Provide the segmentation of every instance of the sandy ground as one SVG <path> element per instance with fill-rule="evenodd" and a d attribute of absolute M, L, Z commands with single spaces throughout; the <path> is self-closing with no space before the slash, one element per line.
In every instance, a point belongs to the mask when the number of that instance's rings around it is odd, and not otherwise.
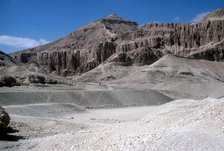
<path fill-rule="evenodd" d="M 0 150 L 87 150 L 161 150 L 178 150 L 176 151 L 185 150 L 220 151 L 224 150 L 224 99 L 216 99 L 208 98 L 203 100 L 178 100 L 158 106 L 129 107 L 109 109 L 84 109 L 75 105 L 73 112 L 71 109 L 72 104 L 36 104 L 13 106 L 4 106 L 6 110 L 10 113 L 12 120 L 11 126 L 19 131 L 11 134 L 8 140 L 0 141 Z M 49 113 L 39 114 L 35 114 L 34 109 L 45 110 L 47 106 Z M 55 112 L 54 108 L 60 109 L 60 112 Z M 18 110 L 22 108 L 26 108 L 26 110 Z M 31 115 L 26 115 L 28 111 Z"/>

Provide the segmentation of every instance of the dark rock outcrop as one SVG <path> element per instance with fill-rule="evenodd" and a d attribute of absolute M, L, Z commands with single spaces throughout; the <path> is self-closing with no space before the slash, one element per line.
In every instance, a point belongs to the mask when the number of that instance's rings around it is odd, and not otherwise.
<path fill-rule="evenodd" d="M 4 109 L 0 106 L 0 136 L 4 135 L 8 132 L 7 128 L 10 122 L 10 115 L 9 117 L 8 113 L 6 113 Z"/>
<path fill-rule="evenodd" d="M 15 63 L 11 56 L 10 56 L 7 54 L 1 51 L 0 52 L 0 67 L 3 66 L 15 65 Z"/>
<path fill-rule="evenodd" d="M 14 86 L 19 85 L 14 77 L 10 76 L 2 76 L 4 77 L 0 77 L 0 87 L 7 86 L 5 87 L 10 87 Z"/>
<path fill-rule="evenodd" d="M 29 74 L 28 79 L 31 83 L 36 83 L 45 84 L 46 82 L 46 81 L 45 77 L 37 75 L 30 75 Z"/>

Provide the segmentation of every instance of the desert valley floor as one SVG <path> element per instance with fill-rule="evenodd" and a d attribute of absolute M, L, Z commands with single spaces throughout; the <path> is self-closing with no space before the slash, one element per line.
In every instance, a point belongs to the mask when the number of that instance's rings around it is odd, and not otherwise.
<path fill-rule="evenodd" d="M 201 100 L 194 100 L 186 99 L 169 102 L 163 105 L 141 106 L 134 106 L 110 108 L 85 108 L 76 104 L 63 102 L 57 103 L 50 102 L 18 105 L 7 105 L 3 106 L 11 117 L 11 122 L 10 126 L 16 131 L 0 142 L 0 150 L 60 150 L 178 150 L 216 150 L 222 151 L 224 148 L 223 139 L 224 141 L 224 113 L 223 109 L 224 105 L 224 99 L 216 99 L 208 98 Z M 155 96 L 159 99 L 165 100 L 163 96 Z"/>

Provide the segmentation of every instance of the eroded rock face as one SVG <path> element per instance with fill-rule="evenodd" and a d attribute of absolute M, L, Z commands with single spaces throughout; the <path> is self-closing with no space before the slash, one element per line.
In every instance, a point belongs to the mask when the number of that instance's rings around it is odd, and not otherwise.
<path fill-rule="evenodd" d="M 163 56 L 163 54 L 162 52 L 149 47 L 148 48 L 144 48 L 134 49 L 134 51 L 121 52 L 117 53 L 106 61 L 111 62 L 119 62 L 124 64 L 125 65 L 134 65 L 132 64 L 139 65 L 143 65 L 147 64 L 148 65 L 153 63 Z"/>
<path fill-rule="evenodd" d="M 46 52 L 42 52 L 38 53 L 38 64 L 47 68 L 47 71 L 51 72 L 55 71 L 59 74 L 66 71 L 66 70 L 73 71 L 74 71 L 79 67 L 80 63 L 80 51 L 74 50 L 69 50 L 67 51 L 60 51 Z"/>
<path fill-rule="evenodd" d="M 9 125 L 10 121 L 10 115 L 9 117 L 8 113 L 6 113 L 4 109 L 0 106 L 0 135 L 3 135 L 7 133 L 7 126 Z"/>
<path fill-rule="evenodd" d="M 173 54 L 179 56 L 212 60 L 217 61 L 223 61 L 223 44 L 219 44 L 224 40 L 224 28 L 223 9 L 219 9 L 209 14 L 202 22 L 196 23 L 166 23 L 164 24 L 152 23 L 140 26 L 135 22 L 119 17 L 115 14 L 110 15 L 102 19 L 96 21 L 82 28 L 55 42 L 16 54 L 13 54 L 14 58 L 24 63 L 36 63 L 40 68 L 44 68 L 48 72 L 66 76 L 86 72 L 94 68 L 103 62 L 121 62 L 127 65 L 140 64 L 138 65 L 151 64 L 160 58 L 165 54 Z"/>
<path fill-rule="evenodd" d="M 212 45 L 209 48 L 205 48 L 204 50 L 193 53 L 188 56 L 188 57 L 198 59 L 204 59 L 212 61 L 224 61 L 224 40 L 216 44 Z"/>
<path fill-rule="evenodd" d="M 185 23 L 185 24 L 180 23 L 172 24 L 174 23 L 168 24 L 149 24 L 136 31 L 131 35 L 132 39 L 128 41 L 121 43 L 118 47 L 118 51 L 128 51 L 143 47 L 162 48 L 168 51 L 173 54 L 178 55 L 184 56 L 199 49 L 199 47 L 206 45 L 210 43 L 217 43 L 224 39 L 224 20 L 217 20 L 213 21 L 207 21 L 195 24 L 189 24 Z M 176 51 L 171 47 L 174 46 L 178 47 L 180 48 Z"/>

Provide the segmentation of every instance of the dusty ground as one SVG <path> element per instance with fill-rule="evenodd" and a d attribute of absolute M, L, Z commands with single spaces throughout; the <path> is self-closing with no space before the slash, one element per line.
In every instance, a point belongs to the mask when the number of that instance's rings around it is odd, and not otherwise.
<path fill-rule="evenodd" d="M 12 134 L 7 140 L 0 142 L 0 149 L 3 150 L 86 150 L 168 150 L 201 150 L 222 151 L 224 148 L 224 99 L 213 99 L 209 98 L 204 100 L 178 100 L 159 106 L 154 106 L 132 107 L 108 109 L 85 109 L 72 104 L 42 104 L 11 106 L 4 106 L 6 110 L 10 113 L 12 120 L 11 127 L 19 131 Z M 44 111 L 45 114 L 34 114 L 38 111 Z M 44 110 L 48 107 L 48 113 Z M 26 109 L 20 110 L 22 108 Z"/>

